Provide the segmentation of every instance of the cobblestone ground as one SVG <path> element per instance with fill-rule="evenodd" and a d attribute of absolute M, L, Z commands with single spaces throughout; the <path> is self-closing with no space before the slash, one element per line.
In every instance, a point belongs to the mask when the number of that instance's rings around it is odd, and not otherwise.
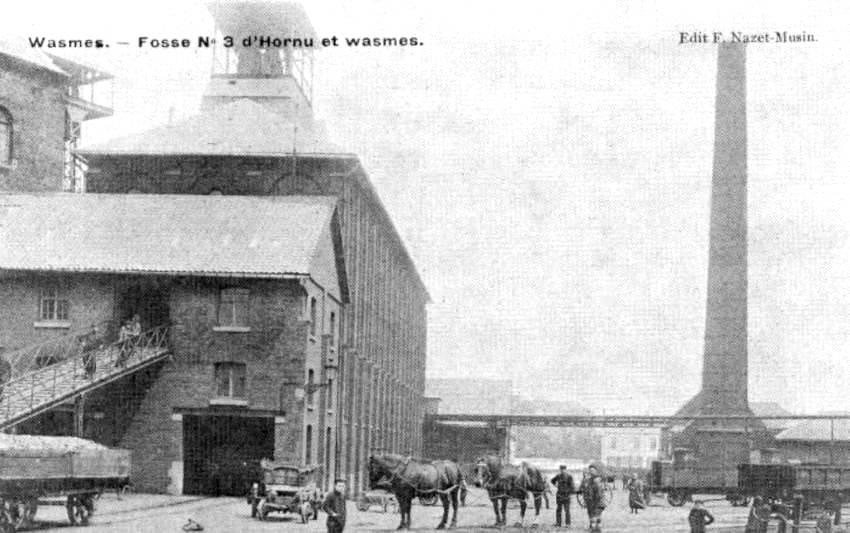
<path fill-rule="evenodd" d="M 175 497 L 152 495 L 130 495 L 119 501 L 112 495 L 106 494 L 97 504 L 95 516 L 87 527 L 70 527 L 62 507 L 41 507 L 38 512 L 38 522 L 32 530 L 72 533 L 129 532 L 178 533 L 189 518 L 203 525 L 205 532 L 295 532 L 312 533 L 324 531 L 325 514 L 320 514 L 319 520 L 302 525 L 297 517 L 272 514 L 265 523 L 251 518 L 249 508 L 243 499 Z M 467 506 L 459 510 L 457 532 L 463 533 L 483 531 L 512 533 L 523 531 L 586 531 L 587 519 L 582 509 L 572 504 L 573 522 L 571 529 L 553 527 L 554 509 L 542 509 L 538 527 L 532 528 L 533 509 L 528 513 L 524 527 L 512 526 L 518 518 L 519 508 L 512 507 L 508 509 L 509 528 L 493 528 L 494 515 L 484 492 L 474 489 L 470 493 Z M 603 515 L 603 532 L 687 532 L 688 507 L 675 508 L 659 501 L 637 516 L 629 514 L 625 492 L 618 492 L 612 504 Z M 395 531 L 400 515 L 372 510 L 360 513 L 350 502 L 346 531 L 377 532 Z M 708 528 L 709 532 L 743 532 L 748 509 L 731 507 L 727 502 L 707 502 L 706 507 L 716 517 L 716 523 Z M 431 531 L 438 523 L 442 512 L 441 507 L 426 507 L 414 505 L 412 519 L 414 531 Z M 807 523 L 801 531 L 812 532 L 814 527 Z"/>

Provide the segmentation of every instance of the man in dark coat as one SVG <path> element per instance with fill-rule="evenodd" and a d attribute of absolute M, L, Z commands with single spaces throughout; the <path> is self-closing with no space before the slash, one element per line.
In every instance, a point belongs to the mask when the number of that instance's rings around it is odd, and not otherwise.
<path fill-rule="evenodd" d="M 693 507 L 690 512 L 688 517 L 691 533 L 705 533 L 706 529 L 706 526 L 714 522 L 714 518 L 707 510 L 703 508 L 702 502 L 700 500 L 696 500 Z"/>
<path fill-rule="evenodd" d="M 572 476 L 568 473 L 565 465 L 561 465 L 559 473 L 551 479 L 551 483 L 556 487 L 556 519 L 555 526 L 559 528 L 562 524 L 561 518 L 563 509 L 565 518 L 564 525 L 568 526 L 571 524 L 570 507 L 570 499 L 575 490 Z"/>
<path fill-rule="evenodd" d="M 582 489 L 582 493 L 589 519 L 589 531 L 594 532 L 601 532 L 601 515 L 605 507 L 603 481 L 599 473 L 599 468 L 595 465 L 590 465 L 588 469 L 588 474 L 583 482 Z"/>
<path fill-rule="evenodd" d="M 328 515 L 327 522 L 327 529 L 328 533 L 342 533 L 345 525 L 346 513 L 345 486 L 345 480 L 338 478 L 335 482 L 333 491 L 329 492 L 322 506 L 322 510 Z"/>

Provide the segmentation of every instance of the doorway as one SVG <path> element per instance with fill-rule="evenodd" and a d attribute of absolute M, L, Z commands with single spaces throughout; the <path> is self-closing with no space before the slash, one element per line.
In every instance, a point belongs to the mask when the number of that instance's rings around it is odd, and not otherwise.
<path fill-rule="evenodd" d="M 260 477 L 259 464 L 262 459 L 274 459 L 274 417 L 259 417 L 216 415 L 183 415 L 184 480 L 183 491 L 186 495 L 244 496 L 252 483 Z"/>

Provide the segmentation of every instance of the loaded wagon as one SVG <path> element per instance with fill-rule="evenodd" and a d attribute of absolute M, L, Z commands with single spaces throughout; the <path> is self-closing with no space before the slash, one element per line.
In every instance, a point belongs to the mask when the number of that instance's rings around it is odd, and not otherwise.
<path fill-rule="evenodd" d="M 796 523 L 808 516 L 826 511 L 834 515 L 834 523 L 839 524 L 841 520 L 841 505 L 850 502 L 850 465 L 802 464 L 769 464 L 765 465 L 743 464 L 739 466 L 738 482 L 741 493 L 754 497 L 759 496 L 767 503 Z"/>
<path fill-rule="evenodd" d="M 50 437 L 15 435 L 0 435 L 0 532 L 9 533 L 32 524 L 39 505 L 61 505 L 66 507 L 68 518 L 72 525 L 86 525 L 94 510 L 94 500 L 105 489 L 117 489 L 129 483 L 130 463 L 130 452 L 126 450 L 111 449 L 86 440 L 68 437 Z"/>

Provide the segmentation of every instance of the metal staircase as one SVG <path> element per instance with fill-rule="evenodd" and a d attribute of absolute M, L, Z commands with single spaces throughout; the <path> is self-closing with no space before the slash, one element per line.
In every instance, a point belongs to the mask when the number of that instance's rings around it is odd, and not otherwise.
<path fill-rule="evenodd" d="M 82 394 L 108 384 L 164 359 L 170 355 L 168 340 L 169 326 L 160 326 L 144 332 L 127 340 L 101 344 L 94 343 L 87 335 L 72 334 L 16 351 L 6 356 L 11 366 L 11 379 L 5 383 L 0 394 L 0 430 L 4 430 L 77 397 Z"/>

